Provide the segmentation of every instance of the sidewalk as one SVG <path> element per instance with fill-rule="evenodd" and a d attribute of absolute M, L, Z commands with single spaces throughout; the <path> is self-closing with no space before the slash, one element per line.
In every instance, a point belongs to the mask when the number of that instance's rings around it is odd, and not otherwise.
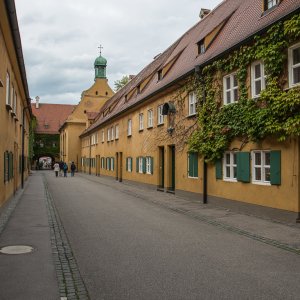
<path fill-rule="evenodd" d="M 205 223 L 215 226 L 221 229 L 233 232 L 264 243 L 290 251 L 300 255 L 300 224 L 295 222 L 296 218 L 296 213 L 292 213 L 233 201 L 210 199 L 208 204 L 202 204 L 202 198 L 197 201 L 180 197 L 172 194 L 159 192 L 145 186 L 137 186 L 129 182 L 118 183 L 114 178 L 106 177 L 98 177 L 91 175 L 80 173 L 77 176 L 106 185 L 137 197 L 144 200 L 149 201 L 168 209 L 181 213 Z"/>
<path fill-rule="evenodd" d="M 0 220 L 6 219 L 15 202 L 17 205 L 13 211 L 6 225 L 1 222 L 0 235 L 0 247 L 15 245 L 22 245 L 34 247 L 34 252 L 23 254 L 0 254 L 0 299 L 3 300 L 25 300 L 43 299 L 50 300 L 59 299 L 58 287 L 52 253 L 50 238 L 50 231 L 48 221 L 47 210 L 45 202 L 45 192 L 42 177 L 34 173 L 26 183 L 24 191 L 19 191 L 15 198 L 5 205 L 1 210 Z"/>

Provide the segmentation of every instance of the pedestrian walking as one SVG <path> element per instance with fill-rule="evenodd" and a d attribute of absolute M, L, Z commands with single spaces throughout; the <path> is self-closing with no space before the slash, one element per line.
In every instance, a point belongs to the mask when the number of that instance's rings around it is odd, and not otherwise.
<path fill-rule="evenodd" d="M 73 161 L 71 164 L 71 177 L 73 177 L 76 169 L 76 166 Z"/>
<path fill-rule="evenodd" d="M 63 169 L 64 175 L 64 177 L 67 177 L 68 166 L 67 163 L 64 163 Z"/>
<path fill-rule="evenodd" d="M 63 173 L 64 163 L 65 162 L 61 161 L 59 163 L 60 173 L 59 171 L 59 176 L 61 176 L 62 178 Z"/>
<path fill-rule="evenodd" d="M 55 175 L 57 178 L 60 170 L 60 167 L 58 162 L 57 161 L 54 165 L 54 169 Z"/>

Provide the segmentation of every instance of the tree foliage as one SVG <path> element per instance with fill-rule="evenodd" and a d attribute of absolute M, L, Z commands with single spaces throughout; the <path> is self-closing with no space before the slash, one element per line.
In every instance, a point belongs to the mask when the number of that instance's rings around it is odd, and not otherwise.
<path fill-rule="evenodd" d="M 130 81 L 130 77 L 126 75 L 124 76 L 119 80 L 116 80 L 114 83 L 115 91 L 117 91 L 121 89 L 123 87 Z"/>

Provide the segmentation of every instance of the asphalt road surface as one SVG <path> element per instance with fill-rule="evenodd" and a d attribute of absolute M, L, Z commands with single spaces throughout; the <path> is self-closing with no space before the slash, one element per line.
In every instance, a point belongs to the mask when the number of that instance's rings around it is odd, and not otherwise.
<path fill-rule="evenodd" d="M 55 178 L 53 172 L 47 172 L 46 177 L 49 189 L 65 230 L 82 276 L 91 299 L 221 299 L 300 299 L 300 256 L 295 254 L 216 227 L 198 221 L 188 216 L 162 207 L 130 191 L 130 186 L 124 186 L 124 193 L 120 183 L 104 184 L 79 176 L 64 178 Z M 166 196 L 158 191 L 154 197 Z M 146 188 L 143 193 L 147 193 Z"/>

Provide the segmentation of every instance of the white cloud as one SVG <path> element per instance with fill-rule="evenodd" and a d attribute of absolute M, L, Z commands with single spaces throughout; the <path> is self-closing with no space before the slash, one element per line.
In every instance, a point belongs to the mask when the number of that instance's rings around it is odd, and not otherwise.
<path fill-rule="evenodd" d="M 104 46 L 103 55 L 108 59 L 107 74 L 110 86 L 114 88 L 114 81 L 120 79 L 123 75 L 136 74 L 153 59 L 155 55 L 163 51 L 199 20 L 198 16 L 201 8 L 214 8 L 221 0 L 206 1 L 202 0 L 177 1 L 171 0 L 133 0 L 129 1 L 115 0 L 106 1 L 100 0 L 45 0 L 41 1 L 31 0 L 15 0 L 17 10 L 30 93 L 32 98 L 39 94 L 41 102 L 62 103 L 78 103 L 82 91 L 87 89 L 93 84 L 94 76 L 93 62 L 98 55 L 98 47 L 100 43 Z"/>

